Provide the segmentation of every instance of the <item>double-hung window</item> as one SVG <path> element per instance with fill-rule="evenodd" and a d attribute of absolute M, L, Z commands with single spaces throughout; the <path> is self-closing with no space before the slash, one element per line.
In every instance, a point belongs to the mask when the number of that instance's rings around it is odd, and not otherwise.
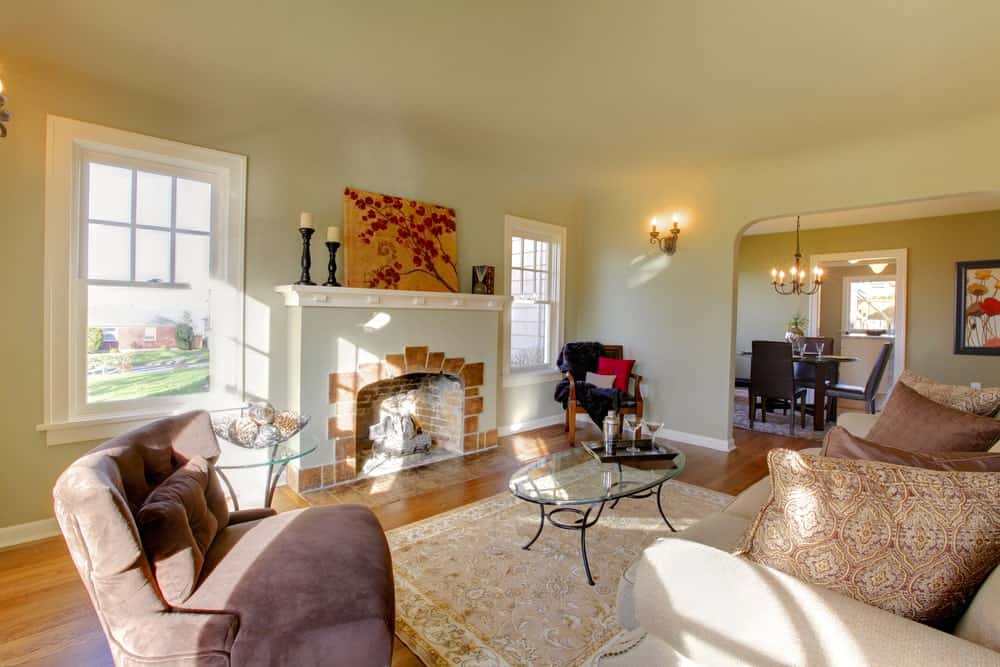
<path fill-rule="evenodd" d="M 895 331 L 895 308 L 896 282 L 894 276 L 880 276 L 875 279 L 864 277 L 845 277 L 843 311 L 844 331 L 848 333 L 862 333 L 873 330 Z"/>
<path fill-rule="evenodd" d="M 506 313 L 505 384 L 550 380 L 556 370 L 555 363 L 562 337 L 566 228 L 508 215 L 505 221 L 507 257 L 506 271 L 508 290 L 511 301 Z"/>
<path fill-rule="evenodd" d="M 246 160 L 240 156 L 50 116 L 46 189 L 46 344 L 46 423 L 40 426 L 51 445 L 111 435 L 150 418 L 184 409 L 237 405 L 243 394 L 243 274 L 242 269 Z"/>

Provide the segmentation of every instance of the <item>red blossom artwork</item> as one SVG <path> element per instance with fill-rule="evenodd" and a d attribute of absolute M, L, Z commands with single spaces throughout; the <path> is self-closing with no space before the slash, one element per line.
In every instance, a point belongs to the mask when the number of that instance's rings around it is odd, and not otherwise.
<path fill-rule="evenodd" d="M 454 209 L 399 197 L 346 188 L 344 192 L 344 212 L 348 287 L 355 287 L 458 292 L 456 215 Z"/>

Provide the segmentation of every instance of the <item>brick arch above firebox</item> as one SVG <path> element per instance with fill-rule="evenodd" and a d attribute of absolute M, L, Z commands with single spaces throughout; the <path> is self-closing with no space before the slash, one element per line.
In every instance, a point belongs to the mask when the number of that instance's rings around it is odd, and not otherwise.
<path fill-rule="evenodd" d="M 357 440 L 355 432 L 358 394 L 365 387 L 373 383 L 410 374 L 442 373 L 460 378 L 464 386 L 464 452 L 468 453 L 494 447 L 497 443 L 496 429 L 480 430 L 479 415 L 484 411 L 484 397 L 481 390 L 485 377 L 485 364 L 481 362 L 468 362 L 462 357 L 450 357 L 444 352 L 432 351 L 426 346 L 408 346 L 400 354 L 387 354 L 381 362 L 359 363 L 354 371 L 329 373 L 329 400 L 333 408 L 328 424 L 328 436 L 334 445 L 334 465 L 323 466 L 318 475 L 311 469 L 289 479 L 296 491 L 306 491 L 357 479 Z"/>

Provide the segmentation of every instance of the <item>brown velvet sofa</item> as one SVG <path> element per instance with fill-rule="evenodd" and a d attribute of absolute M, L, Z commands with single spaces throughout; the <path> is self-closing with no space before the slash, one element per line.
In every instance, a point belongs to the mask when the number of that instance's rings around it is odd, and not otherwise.
<path fill-rule="evenodd" d="M 182 604 L 168 604 L 160 588 L 135 518 L 148 495 L 195 456 L 214 461 L 220 452 L 207 412 L 193 412 L 160 420 L 109 441 L 76 461 L 59 477 L 54 490 L 56 516 L 72 556 L 98 614 L 117 665 L 315 665 L 386 666 L 391 662 L 394 628 L 394 593 L 391 560 L 384 534 L 375 516 L 365 507 L 345 505 L 302 509 L 277 515 L 273 510 L 227 511 L 214 470 L 209 469 L 208 507 L 219 519 L 216 534 L 205 552 L 195 588 Z"/>

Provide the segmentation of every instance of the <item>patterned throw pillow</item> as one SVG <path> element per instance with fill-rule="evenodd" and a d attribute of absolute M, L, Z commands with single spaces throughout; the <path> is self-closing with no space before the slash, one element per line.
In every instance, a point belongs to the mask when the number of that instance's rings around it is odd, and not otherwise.
<path fill-rule="evenodd" d="M 905 369 L 898 380 L 925 397 L 938 403 L 959 410 L 983 416 L 992 416 L 1000 410 L 1000 387 L 976 389 L 968 386 L 940 384 L 930 378 L 913 373 Z"/>
<path fill-rule="evenodd" d="M 778 449 L 768 453 L 773 493 L 749 529 L 738 555 L 899 615 L 940 627 L 948 627 L 964 610 L 979 586 L 1000 561 L 1000 474 L 926 470 L 876 462 L 803 455 L 793 451 Z"/>

